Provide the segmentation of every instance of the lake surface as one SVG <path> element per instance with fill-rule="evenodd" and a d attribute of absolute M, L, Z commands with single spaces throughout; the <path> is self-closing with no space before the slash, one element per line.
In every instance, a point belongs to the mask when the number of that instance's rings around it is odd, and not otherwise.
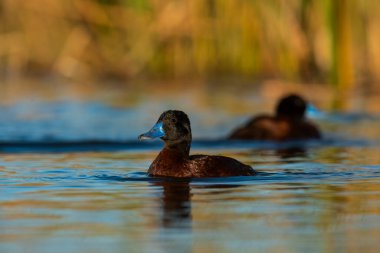
<path fill-rule="evenodd" d="M 190 115 L 195 140 L 191 152 L 228 155 L 251 165 L 259 172 L 257 176 L 243 177 L 182 180 L 152 178 L 144 174 L 162 146 L 162 142 L 137 142 L 137 135 L 149 129 L 163 110 L 171 105 L 151 102 L 142 106 L 123 108 L 92 102 L 63 102 L 49 103 L 29 101 L 0 107 L 0 252 L 174 252 L 378 252 L 378 240 L 380 236 L 380 116 L 360 114 L 325 114 L 315 119 L 324 131 L 324 141 L 282 144 L 253 142 L 223 141 L 223 137 L 234 127 L 247 119 L 243 116 L 207 107 L 200 110 L 184 103 L 183 107 Z"/>

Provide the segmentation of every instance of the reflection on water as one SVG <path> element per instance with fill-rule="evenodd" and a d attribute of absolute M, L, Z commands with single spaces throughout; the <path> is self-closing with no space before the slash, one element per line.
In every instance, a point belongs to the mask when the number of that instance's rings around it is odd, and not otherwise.
<path fill-rule="evenodd" d="M 275 150 L 277 151 L 277 155 L 284 159 L 284 162 L 293 162 L 291 158 L 304 157 L 306 156 L 306 148 L 298 147 L 290 147 L 292 148 L 279 149 Z"/>
<path fill-rule="evenodd" d="M 361 138 L 331 138 L 320 142 L 283 144 L 244 142 L 232 142 L 198 139 L 193 146 L 193 153 L 221 154 L 231 156 L 251 165 L 259 172 L 257 176 L 184 180 L 148 177 L 146 171 L 162 144 L 158 143 L 140 143 L 128 138 L 115 140 L 111 138 L 96 142 L 91 139 L 58 139 L 65 131 L 55 133 L 54 141 L 41 138 L 42 128 L 45 123 L 35 122 L 35 138 L 25 140 L 16 136 L 4 124 L 1 128 L 9 134 L 0 142 L 0 252 L 219 252 L 377 252 L 380 233 L 380 144 L 374 128 L 366 133 L 363 129 L 363 122 L 353 120 L 347 127 L 346 133 L 363 131 Z M 339 129 L 348 123 L 341 120 L 334 121 L 329 120 L 321 123 L 329 129 Z M 377 119 L 372 119 L 375 126 L 379 123 Z M 34 131 L 25 127 L 23 131 Z M 69 132 L 76 129 L 68 127 Z"/>
<path fill-rule="evenodd" d="M 192 225 L 191 202 L 191 188 L 189 182 L 179 182 L 164 181 L 155 183 L 155 185 L 162 187 L 162 194 L 160 199 L 160 203 L 158 213 L 161 213 L 157 225 L 160 227 L 158 236 L 156 238 L 156 243 L 161 247 L 160 251 L 165 252 L 192 252 Z"/>
<path fill-rule="evenodd" d="M 162 209 L 163 209 L 162 222 L 163 227 L 168 228 L 191 228 L 191 212 L 190 187 L 189 182 L 160 182 L 155 184 L 163 186 Z"/>
<path fill-rule="evenodd" d="M 227 135 L 233 129 L 247 120 L 250 116 L 266 110 L 261 104 L 255 105 L 252 112 L 248 112 L 245 117 L 238 116 L 228 110 L 228 104 L 223 109 L 215 105 L 198 105 L 191 99 L 183 99 L 179 95 L 176 101 L 171 102 L 149 99 L 134 107 L 123 108 L 95 102 L 59 102 L 53 103 L 30 101 L 7 106 L 0 106 L 0 142 L 40 141 L 49 142 L 106 141 L 119 142 L 135 140 L 142 130 L 149 128 L 152 121 L 165 110 L 176 108 L 186 111 L 192 122 L 193 138 L 202 140 L 217 139 Z M 340 140 L 362 140 L 367 138 L 380 140 L 380 117 L 356 114 L 329 114 L 325 113 L 324 117 L 316 119 L 321 127 L 327 140 L 339 137 Z"/>
<path fill-rule="evenodd" d="M 378 152 L 380 148 L 364 148 L 352 147 L 331 149 L 327 147 L 307 150 L 308 155 L 294 156 L 285 159 L 274 151 L 237 153 L 218 151 L 223 154 L 232 155 L 254 166 L 260 173 L 253 177 L 202 179 L 183 181 L 147 177 L 145 171 L 157 152 L 77 153 L 47 154 L 1 154 L 0 181 L 1 189 L 0 252 L 62 252 L 72 251 L 77 252 L 231 252 L 237 251 L 302 252 L 308 251 L 317 252 L 376 252 L 380 218 L 380 170 Z M 354 153 L 357 157 L 368 157 L 368 163 L 353 164 L 349 157 Z"/>

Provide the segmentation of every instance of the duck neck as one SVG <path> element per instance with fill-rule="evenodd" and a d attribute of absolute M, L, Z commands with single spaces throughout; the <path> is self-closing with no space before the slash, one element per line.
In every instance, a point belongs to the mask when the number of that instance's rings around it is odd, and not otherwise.
<path fill-rule="evenodd" d="M 167 152 L 180 155 L 185 158 L 188 158 L 189 156 L 190 149 L 191 145 L 190 142 L 186 141 L 180 141 L 182 142 L 169 143 L 165 143 L 165 145 L 164 150 Z"/>
<path fill-rule="evenodd" d="M 277 115 L 278 120 L 279 119 L 282 119 L 287 120 L 293 122 L 299 122 L 304 120 L 304 118 L 302 117 L 287 115 Z"/>

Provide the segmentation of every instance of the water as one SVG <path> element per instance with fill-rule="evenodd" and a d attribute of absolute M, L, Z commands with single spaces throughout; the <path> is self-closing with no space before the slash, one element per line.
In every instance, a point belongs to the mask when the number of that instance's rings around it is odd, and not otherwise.
<path fill-rule="evenodd" d="M 135 136 L 149 129 L 165 106 L 152 104 L 128 109 L 116 108 L 102 104 L 62 102 L 51 104 L 28 102 L 0 108 L 0 145 L 0 252 L 230 252 L 377 252 L 380 235 L 380 119 L 375 115 L 345 114 L 325 115 L 317 120 L 325 133 L 325 140 L 316 142 L 282 144 L 217 140 L 244 119 L 219 110 L 208 120 L 212 108 L 205 108 L 201 113 L 190 106 L 185 111 L 190 112 L 195 140 L 192 153 L 222 154 L 234 157 L 252 166 L 259 172 L 257 176 L 249 177 L 179 180 L 148 177 L 145 172 L 161 147 L 161 142 L 138 142 Z"/>

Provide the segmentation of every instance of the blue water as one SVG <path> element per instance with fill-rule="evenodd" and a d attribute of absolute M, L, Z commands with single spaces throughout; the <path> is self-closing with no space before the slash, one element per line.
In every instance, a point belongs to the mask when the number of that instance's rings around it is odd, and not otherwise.
<path fill-rule="evenodd" d="M 200 111 L 190 106 L 184 108 L 190 115 L 194 139 L 191 152 L 228 155 L 252 166 L 259 172 L 255 177 L 210 178 L 186 180 L 153 178 L 146 175 L 147 169 L 162 146 L 161 142 L 138 142 L 137 136 L 151 127 L 163 110 L 168 109 L 166 104 L 154 104 L 125 108 L 92 102 L 67 102 L 47 103 L 30 101 L 0 108 L 0 207 L 0 252 L 294 252 L 377 252 L 380 232 L 380 119 L 377 115 L 326 113 L 315 119 L 324 131 L 324 139 L 320 141 L 285 143 L 230 141 L 222 140 L 229 131 L 247 118 L 221 110 L 213 113 L 212 107 Z"/>

